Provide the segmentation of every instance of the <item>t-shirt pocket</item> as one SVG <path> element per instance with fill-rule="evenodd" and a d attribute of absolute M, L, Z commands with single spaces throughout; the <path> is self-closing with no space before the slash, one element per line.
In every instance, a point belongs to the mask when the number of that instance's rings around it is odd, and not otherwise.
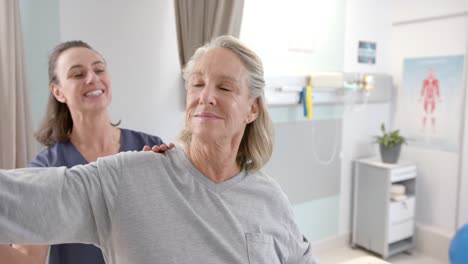
<path fill-rule="evenodd" d="M 261 233 L 245 233 L 247 245 L 249 264 L 279 264 L 281 263 L 277 254 L 276 254 L 273 237 L 269 235 Z"/>

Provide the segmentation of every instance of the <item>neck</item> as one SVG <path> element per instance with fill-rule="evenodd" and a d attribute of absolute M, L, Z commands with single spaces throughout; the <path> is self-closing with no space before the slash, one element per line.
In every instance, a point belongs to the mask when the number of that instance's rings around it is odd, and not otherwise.
<path fill-rule="evenodd" d="M 215 142 L 213 145 L 213 141 L 209 142 L 205 142 L 196 138 L 192 138 L 191 142 L 186 151 L 191 161 L 198 170 L 213 182 L 218 183 L 226 181 L 240 173 L 240 168 L 236 162 L 237 153 L 240 141 L 234 142 Z"/>
<path fill-rule="evenodd" d="M 110 120 L 106 112 L 104 113 L 96 115 L 85 115 L 80 113 L 76 114 L 72 113 L 73 127 L 70 137 L 71 142 L 80 149 L 94 150 L 92 151 L 98 153 L 110 152 L 110 149 L 115 149 L 116 145 L 120 146 L 120 130 L 110 124 Z"/>

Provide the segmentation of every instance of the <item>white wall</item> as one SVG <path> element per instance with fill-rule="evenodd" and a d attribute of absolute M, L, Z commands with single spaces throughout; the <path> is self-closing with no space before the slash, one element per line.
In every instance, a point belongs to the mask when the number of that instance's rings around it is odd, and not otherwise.
<path fill-rule="evenodd" d="M 59 17 L 59 0 L 46 0 L 42 1 L 28 0 L 20 0 L 20 9 L 22 25 L 25 55 L 27 82 L 30 94 L 31 112 L 34 130 L 36 130 L 45 115 L 49 92 L 48 77 L 48 55 L 51 51 L 53 47 L 60 40 Z"/>
<path fill-rule="evenodd" d="M 392 1 L 358 0 L 346 0 L 345 53 L 344 68 L 345 72 L 384 73 L 390 74 L 392 52 L 391 48 L 392 8 Z M 373 143 L 373 136 L 380 134 L 380 124 L 383 122 L 389 125 L 392 112 L 392 103 L 374 103 L 363 106 L 359 104 L 347 110 L 343 117 L 343 137 L 341 185 L 339 229 L 339 236 L 351 232 L 350 221 L 351 217 L 352 185 L 352 175 L 353 160 L 359 158 L 379 155 L 377 151 L 377 145 Z M 376 59 L 376 65 L 358 64 L 358 40 L 377 42 Z"/>
<path fill-rule="evenodd" d="M 393 47 L 392 72 L 395 77 L 397 86 L 401 87 L 403 64 L 404 58 L 413 57 L 425 57 L 466 54 L 468 42 L 468 16 L 462 16 L 449 17 L 452 14 L 457 14 L 468 11 L 468 2 L 463 0 L 453 0 L 409 1 L 399 0 L 394 2 L 394 19 L 395 25 L 393 29 Z M 409 145 L 403 149 L 403 157 L 416 162 L 419 170 L 417 189 L 418 206 L 416 212 L 416 220 L 420 223 L 430 226 L 450 236 L 454 232 L 457 215 L 457 187 L 459 183 L 458 177 L 459 157 L 458 153 L 441 151 L 434 149 L 423 149 Z M 413 21 L 438 16 L 449 16 L 443 19 L 432 19 L 406 24 L 401 24 L 397 22 Z M 398 114 L 395 121 L 397 125 L 400 119 Z"/>
<path fill-rule="evenodd" d="M 245 2 L 240 39 L 258 53 L 264 64 L 265 76 L 287 76 L 306 75 L 313 71 L 343 71 L 344 19 L 344 0 L 330 0 L 326 1 L 318 0 L 256 0 Z"/>
<path fill-rule="evenodd" d="M 344 72 L 351 72 L 389 73 L 392 53 L 391 44 L 391 35 L 393 2 L 386 0 L 382 1 L 370 0 L 346 0 L 346 7 L 345 30 L 345 49 Z M 358 63 L 358 41 L 369 41 L 377 43 L 376 52 L 376 65 Z"/>
<path fill-rule="evenodd" d="M 458 188 L 459 190 L 459 195 L 458 199 L 459 205 L 458 210 L 457 229 L 464 225 L 468 223 L 468 105 L 467 101 L 468 95 L 467 96 L 468 90 L 468 40 L 465 60 L 466 76 L 465 74 L 466 86 L 467 88 L 465 94 L 465 109 L 463 138 L 463 142 L 461 154 L 461 165 L 460 167 L 461 171 L 459 179 L 460 180 Z"/>
<path fill-rule="evenodd" d="M 464 0 L 413 0 L 409 1 L 401 0 L 394 0 L 392 4 L 394 6 L 393 21 L 396 22 L 401 22 L 410 20 L 425 19 L 432 17 L 445 16 L 451 14 L 457 14 L 468 11 L 468 1 Z"/>
<path fill-rule="evenodd" d="M 110 108 L 110 113 L 114 120 L 122 119 L 122 127 L 143 131 L 160 136 L 167 142 L 173 142 L 183 124 L 184 97 L 184 91 L 179 74 L 179 68 L 175 21 L 175 15 L 173 7 L 173 1 L 163 1 L 141 0 L 137 1 L 115 0 L 104 0 L 100 1 L 86 0 L 79 1 L 69 0 L 60 0 L 60 32 L 61 40 L 81 39 L 87 41 L 103 55 L 109 64 L 113 90 L 113 101 Z"/>

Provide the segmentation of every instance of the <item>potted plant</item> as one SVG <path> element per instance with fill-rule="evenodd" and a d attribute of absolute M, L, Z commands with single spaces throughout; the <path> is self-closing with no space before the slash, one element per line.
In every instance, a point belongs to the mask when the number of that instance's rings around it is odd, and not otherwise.
<path fill-rule="evenodd" d="M 383 122 L 381 126 L 382 135 L 376 137 L 376 141 L 380 146 L 380 151 L 382 162 L 387 163 L 397 163 L 399 158 L 400 153 L 402 144 L 406 143 L 406 138 L 399 134 L 399 130 L 395 130 L 387 133 Z"/>

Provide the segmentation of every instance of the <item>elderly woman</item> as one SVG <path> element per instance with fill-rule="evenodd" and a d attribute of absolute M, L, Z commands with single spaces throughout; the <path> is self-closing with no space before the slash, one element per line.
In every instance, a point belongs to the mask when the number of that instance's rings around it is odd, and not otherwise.
<path fill-rule="evenodd" d="M 262 263 L 266 264 L 287 263 L 314 263 L 309 243 L 301 234 L 294 222 L 290 204 L 276 182 L 259 170 L 269 160 L 272 150 L 272 130 L 263 95 L 264 81 L 261 61 L 253 52 L 233 37 L 223 36 L 198 49 L 184 71 L 187 91 L 186 126 L 181 135 L 182 144 L 163 154 L 148 152 L 127 152 L 99 159 L 94 163 L 70 168 L 23 169 L 0 172 L 0 243 L 61 243 L 70 242 L 91 243 L 100 247 L 108 263 Z"/>

